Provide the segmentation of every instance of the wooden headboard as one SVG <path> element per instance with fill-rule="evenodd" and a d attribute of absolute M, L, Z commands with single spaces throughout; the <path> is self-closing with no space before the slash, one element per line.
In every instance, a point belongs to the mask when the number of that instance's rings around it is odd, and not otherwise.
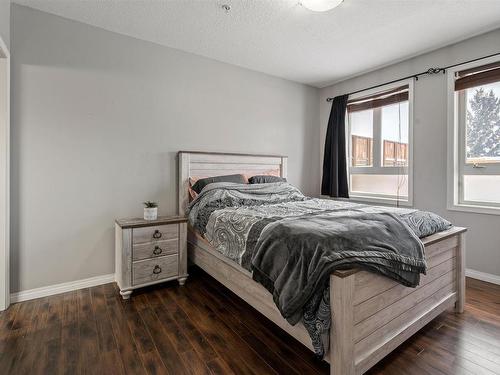
<path fill-rule="evenodd" d="M 208 152 L 190 151 L 178 151 L 178 158 L 179 167 L 178 172 L 179 194 L 178 205 L 179 214 L 183 215 L 189 202 L 189 178 L 198 178 L 232 174 L 259 175 L 274 175 L 287 178 L 287 157 L 279 155 L 270 155 L 248 154 Z"/>

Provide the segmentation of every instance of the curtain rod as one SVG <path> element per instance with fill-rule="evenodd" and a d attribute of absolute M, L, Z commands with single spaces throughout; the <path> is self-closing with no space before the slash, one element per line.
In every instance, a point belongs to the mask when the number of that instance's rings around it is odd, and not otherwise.
<path fill-rule="evenodd" d="M 447 69 L 455 67 L 464 64 L 473 62 L 487 58 L 496 56 L 500 55 L 500 52 L 462 62 L 450 65 L 440 68 L 439 67 L 435 68 L 430 68 L 426 71 L 418 73 L 394 80 L 362 89 L 351 92 L 346 95 L 353 95 L 365 91 L 381 87 L 390 84 L 406 80 L 412 78 L 418 80 L 419 76 L 426 75 L 430 75 L 437 74 L 441 72 L 445 74 Z M 325 101 L 329 102 L 333 101 L 334 97 L 328 97 Z"/>

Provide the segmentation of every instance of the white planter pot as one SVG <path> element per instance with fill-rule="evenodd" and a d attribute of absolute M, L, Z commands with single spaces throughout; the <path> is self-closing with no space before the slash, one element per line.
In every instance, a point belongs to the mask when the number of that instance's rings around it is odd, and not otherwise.
<path fill-rule="evenodd" d="M 156 220 L 157 218 L 157 216 L 158 208 L 156 207 L 152 208 L 144 208 L 144 219 L 147 220 Z"/>

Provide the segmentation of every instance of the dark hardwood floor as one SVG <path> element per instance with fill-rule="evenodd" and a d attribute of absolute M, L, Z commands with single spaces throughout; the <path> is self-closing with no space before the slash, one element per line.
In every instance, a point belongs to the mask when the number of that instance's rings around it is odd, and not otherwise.
<path fill-rule="evenodd" d="M 122 301 L 114 284 L 110 284 L 16 304 L 0 315 L 0 374 L 124 374 L 264 374 L 327 374 L 330 366 L 314 358 L 313 354 L 199 269 L 192 269 L 186 287 L 180 287 L 174 282 L 136 292 L 130 301 Z M 500 374 L 500 286 L 468 279 L 466 311 L 463 315 L 445 313 L 427 326 L 372 369 L 370 374 Z"/>

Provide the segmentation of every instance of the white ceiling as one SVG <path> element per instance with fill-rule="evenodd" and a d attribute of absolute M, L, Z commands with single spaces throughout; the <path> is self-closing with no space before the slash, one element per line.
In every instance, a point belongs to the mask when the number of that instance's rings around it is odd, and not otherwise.
<path fill-rule="evenodd" d="M 311 12 L 298 4 L 299 0 L 13 0 L 17 3 L 116 32 L 295 81 L 321 87 L 340 80 L 500 27 L 500 0 L 346 0 L 336 9 L 323 13 Z M 222 8 L 223 3 L 232 7 L 228 14 Z"/>

